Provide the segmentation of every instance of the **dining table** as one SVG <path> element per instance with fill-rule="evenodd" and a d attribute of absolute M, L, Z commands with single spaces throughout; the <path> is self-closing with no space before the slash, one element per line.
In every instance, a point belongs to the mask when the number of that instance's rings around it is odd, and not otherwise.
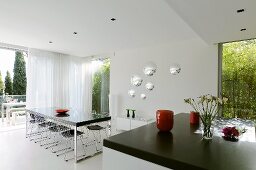
<path fill-rule="evenodd" d="M 31 114 L 40 116 L 40 117 L 57 122 L 63 123 L 69 125 L 73 128 L 74 132 L 74 156 L 75 162 L 77 162 L 82 159 L 78 159 L 77 148 L 77 136 L 78 138 L 77 131 L 78 127 L 85 126 L 93 123 L 97 123 L 111 120 L 111 118 L 110 114 L 86 114 L 85 112 L 76 110 L 77 109 L 69 109 L 68 114 L 68 116 L 62 117 L 57 116 L 56 111 L 56 110 L 60 108 L 54 107 L 50 107 L 46 108 L 26 108 L 26 133 L 26 137 L 28 133 L 28 121 L 29 117 Z"/>
<path fill-rule="evenodd" d="M 6 121 L 9 122 L 10 122 L 10 114 L 9 110 L 12 108 L 17 107 L 24 107 L 26 106 L 26 102 L 10 102 L 6 103 L 2 103 L 1 112 L 2 123 L 3 121 L 4 123 L 4 114 L 6 114 Z"/>

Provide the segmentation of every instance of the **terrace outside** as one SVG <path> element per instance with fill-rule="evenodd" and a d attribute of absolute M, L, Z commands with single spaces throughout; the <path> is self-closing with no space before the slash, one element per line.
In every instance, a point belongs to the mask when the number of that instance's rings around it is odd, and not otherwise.
<path fill-rule="evenodd" d="M 24 110 L 26 99 L 26 85 L 27 81 L 26 74 L 26 64 L 27 54 L 26 52 L 10 50 L 8 49 L 0 49 L 0 57 L 2 62 L 0 64 L 0 104 L 1 112 L 0 116 L 2 120 L 2 127 L 7 125 L 11 125 L 10 118 L 14 116 L 23 116 L 24 118 Z"/>

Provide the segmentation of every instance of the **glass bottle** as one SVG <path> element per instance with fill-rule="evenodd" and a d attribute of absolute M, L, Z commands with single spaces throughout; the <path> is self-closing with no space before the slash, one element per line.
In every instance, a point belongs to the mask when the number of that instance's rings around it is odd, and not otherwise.
<path fill-rule="evenodd" d="M 127 118 L 131 117 L 130 116 L 130 112 L 129 114 L 130 109 L 126 109 L 127 113 Z"/>
<path fill-rule="evenodd" d="M 135 111 L 137 110 L 132 110 L 132 118 L 135 118 Z"/>

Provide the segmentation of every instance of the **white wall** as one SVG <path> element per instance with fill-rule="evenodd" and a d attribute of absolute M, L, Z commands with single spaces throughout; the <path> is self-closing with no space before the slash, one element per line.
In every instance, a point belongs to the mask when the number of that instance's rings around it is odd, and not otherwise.
<path fill-rule="evenodd" d="M 125 51 L 118 51 L 111 59 L 111 78 L 110 91 L 112 98 L 115 98 L 115 102 L 110 103 L 116 106 L 113 110 L 117 112 L 111 114 L 126 114 L 125 108 L 129 108 L 136 109 L 137 115 L 147 115 L 154 118 L 156 110 L 161 109 L 168 109 L 172 110 L 176 113 L 189 111 L 190 107 L 184 103 L 183 99 L 189 97 L 196 97 L 203 94 L 212 94 L 217 95 L 217 68 L 218 54 L 217 45 L 207 45 L 200 39 L 187 40 L 189 41 L 178 42 L 175 44 L 168 44 L 138 49 L 134 49 Z M 152 61 L 156 63 L 158 67 L 156 74 L 152 77 L 147 77 L 143 75 L 143 67 L 148 61 Z M 138 88 L 134 87 L 130 84 L 130 79 L 133 74 L 141 75 L 144 79 L 142 86 Z M 169 66 L 173 63 L 178 63 L 181 65 L 182 69 L 180 74 L 175 76 L 171 75 L 169 71 Z M 145 83 L 148 79 L 155 84 L 155 88 L 152 92 L 147 92 L 144 87 Z M 138 95 L 134 98 L 129 98 L 127 91 L 132 88 L 135 89 Z M 143 92 L 147 94 L 147 100 L 140 100 L 139 95 Z"/>

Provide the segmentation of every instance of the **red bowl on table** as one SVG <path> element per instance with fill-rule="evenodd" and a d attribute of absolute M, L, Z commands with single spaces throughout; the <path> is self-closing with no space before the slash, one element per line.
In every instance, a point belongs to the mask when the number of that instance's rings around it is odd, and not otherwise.
<path fill-rule="evenodd" d="M 55 109 L 56 113 L 61 114 L 65 114 L 70 110 L 66 109 L 56 109 L 56 111 Z"/>

